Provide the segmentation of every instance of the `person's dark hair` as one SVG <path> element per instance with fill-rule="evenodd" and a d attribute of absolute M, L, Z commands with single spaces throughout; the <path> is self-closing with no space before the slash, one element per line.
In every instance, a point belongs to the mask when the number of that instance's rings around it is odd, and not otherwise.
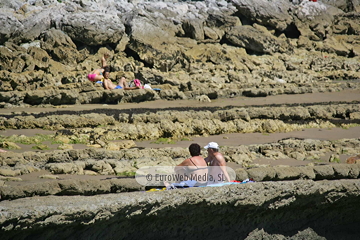
<path fill-rule="evenodd" d="M 215 152 L 218 152 L 220 150 L 216 148 L 209 148 L 211 149 Z"/>
<path fill-rule="evenodd" d="M 195 143 L 194 143 L 190 145 L 189 148 L 190 155 L 193 157 L 196 156 L 200 156 L 201 150 L 201 148 L 199 144 Z"/>
<path fill-rule="evenodd" d="M 110 72 L 110 67 L 106 66 L 104 68 L 104 74 L 106 72 Z"/>

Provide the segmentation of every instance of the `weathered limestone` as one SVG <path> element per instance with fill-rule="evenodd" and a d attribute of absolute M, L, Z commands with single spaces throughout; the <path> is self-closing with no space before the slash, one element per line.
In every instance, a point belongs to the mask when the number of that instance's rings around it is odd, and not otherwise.
<path fill-rule="evenodd" d="M 0 169 L 0 174 L 5 177 L 0 176 L 5 182 L 0 188 L 0 199 L 5 200 L 15 199 L 37 195 L 93 195 L 101 193 L 113 193 L 119 191 L 118 183 L 122 186 L 123 181 L 130 184 L 128 188 L 124 187 L 122 191 L 132 191 L 145 189 L 145 186 L 141 186 L 133 179 L 124 179 L 115 184 L 112 179 L 108 182 L 104 180 L 62 180 L 58 178 L 56 174 L 66 174 L 95 175 L 99 174 L 112 175 L 116 174 L 121 175 L 127 173 L 134 173 L 139 167 L 146 166 L 159 166 L 159 164 L 166 166 L 175 166 L 174 162 L 170 160 L 166 161 L 160 160 L 156 163 L 152 163 L 150 158 L 137 159 L 136 163 L 130 162 L 132 166 L 123 161 L 113 160 L 90 160 L 82 162 L 78 161 L 71 163 L 52 163 L 46 164 L 45 169 L 55 175 L 48 175 L 49 183 L 30 183 L 15 187 L 10 185 L 5 181 L 14 181 L 22 179 L 14 177 L 20 174 L 10 170 Z M 288 167 L 280 166 L 274 167 L 240 168 L 236 169 L 236 180 L 241 181 L 248 179 L 252 179 L 257 182 L 272 181 L 280 181 L 306 179 L 315 180 L 354 179 L 359 179 L 360 164 L 333 164 L 331 165 L 309 166 Z M 52 186 L 52 190 L 48 191 L 50 185 Z"/>
<path fill-rule="evenodd" d="M 360 79 L 358 60 L 360 52 L 359 39 L 358 1 L 320 1 L 316 2 L 283 0 L 269 3 L 258 0 L 214 1 L 167 1 L 163 2 L 133 1 L 122 2 L 114 1 L 99 2 L 47 1 L 15 1 L 3 1 L 0 10 L 0 22 L 3 27 L 0 31 L 0 108 L 20 106 L 52 104 L 56 105 L 69 104 L 112 103 L 149 101 L 160 98 L 168 100 L 193 99 L 200 95 L 205 95 L 210 99 L 239 96 L 259 97 L 280 94 L 296 94 L 357 88 L 359 84 L 333 82 L 336 80 Z M 153 86 L 171 84 L 172 90 L 163 88 L 159 93 L 152 91 L 134 91 L 130 94 L 120 91 L 109 93 L 96 86 L 90 88 L 86 75 L 92 70 L 99 67 L 99 58 L 106 52 L 112 54 L 107 64 L 111 67 L 113 80 L 124 74 L 140 80 Z M 88 90 L 80 90 L 84 84 Z"/>
<path fill-rule="evenodd" d="M 84 174 L 84 170 L 91 170 L 101 175 L 112 174 L 119 174 L 126 171 L 134 172 L 139 168 L 143 166 L 164 165 L 173 166 L 181 162 L 188 154 L 187 148 L 179 148 L 141 149 L 136 148 L 122 149 L 117 145 L 116 150 L 96 149 L 92 148 L 81 150 L 57 150 L 52 152 L 42 153 L 31 152 L 15 153 L 10 151 L 0 154 L 0 161 L 1 165 L 0 172 L 2 176 L 17 176 L 37 171 L 40 169 L 46 169 L 56 174 Z M 324 141 L 309 139 L 302 140 L 298 139 L 285 139 L 275 143 L 261 144 L 255 144 L 246 146 L 232 147 L 223 146 L 221 150 L 225 156 L 228 162 L 235 162 L 246 168 L 251 167 L 255 167 L 252 163 L 254 159 L 260 158 L 275 159 L 295 158 L 301 161 L 306 159 L 310 160 L 315 159 L 326 154 L 342 154 L 346 153 L 350 155 L 360 152 L 360 139 L 344 139 L 333 141 Z M 350 167 L 333 169 L 331 165 L 318 166 L 305 168 L 300 170 L 297 168 L 279 169 L 267 168 L 255 168 L 249 169 L 246 176 L 253 178 L 257 181 L 271 180 L 276 179 L 281 180 L 305 178 L 312 179 L 353 178 L 357 178 L 357 163 Z M 126 144 L 133 144 L 132 140 L 118 143 L 121 145 Z M 239 174 L 240 181 L 248 177 L 241 178 Z"/>
<path fill-rule="evenodd" d="M 1 114 L 0 129 L 42 128 L 56 130 L 55 139 L 63 143 L 58 151 L 43 153 L 28 152 L 19 154 L 10 151 L 0 154 L 0 235 L 2 239 L 48 239 L 52 238 L 81 239 L 197 238 L 280 239 L 354 239 L 358 237 L 359 207 L 359 164 L 335 164 L 340 154 L 359 155 L 360 148 L 359 139 L 344 139 L 336 141 L 325 141 L 306 139 L 285 139 L 275 143 L 221 148 L 227 161 L 237 163 L 245 167 L 236 170 L 237 181 L 251 178 L 258 182 L 218 188 L 203 188 L 152 193 L 115 193 L 146 190 L 132 179 L 78 180 L 63 180 L 55 174 L 76 174 L 94 177 L 98 175 L 132 175 L 140 166 L 176 165 L 188 155 L 187 149 L 136 149 L 132 140 L 167 138 L 176 138 L 237 132 L 286 132 L 310 127 L 327 128 L 344 123 L 358 123 L 360 110 L 358 102 L 346 104 L 233 108 L 181 111 L 166 111 L 142 112 L 137 110 L 55 114 L 29 114 L 23 113 Z M 263 1 L 257 0 L 213 1 L 134 1 L 2 0 L 0 6 L 0 108 L 100 103 L 111 104 L 157 100 L 195 99 L 210 102 L 214 99 L 240 96 L 263 97 L 281 94 L 294 94 L 341 91 L 345 89 L 358 89 L 359 69 L 360 43 L 359 1 Z M 108 91 L 86 79 L 88 73 L 99 66 L 99 58 L 105 53 L 110 53 L 111 79 L 115 80 L 124 74 L 130 79 L 136 78 L 162 90 Z M 275 167 L 253 166 L 252 161 L 257 158 L 273 159 L 294 158 L 300 161 L 319 158 L 329 153 L 329 164 L 297 167 Z M 21 175 L 47 169 L 54 175 L 41 175 L 38 183 L 30 184 L 22 181 Z M 84 142 L 104 149 L 69 150 L 71 142 Z M 1 143 L 3 147 L 15 146 L 12 141 Z"/>
<path fill-rule="evenodd" d="M 272 133 L 277 132 L 287 132 L 309 128 L 330 128 L 343 125 L 338 123 L 346 124 L 350 114 L 352 123 L 359 123 L 359 117 L 360 105 L 356 103 L 351 104 L 321 105 L 299 106 L 249 107 L 238 108 L 238 107 L 222 109 L 216 108 L 199 109 L 195 108 L 175 111 L 151 110 L 138 110 L 134 111 L 126 110 L 105 110 L 85 111 L 79 114 L 73 114 L 65 112 L 62 114 L 58 113 L 54 115 L 49 113 L 44 116 L 40 114 L 11 114 L 0 116 L 0 129 L 29 129 L 40 128 L 57 130 L 55 139 L 68 144 L 70 140 L 77 141 L 85 141 L 91 144 L 98 144 L 104 147 L 112 140 L 130 140 L 157 139 L 161 137 L 180 139 L 187 136 L 202 135 L 206 134 L 213 135 L 225 133 L 254 132 Z"/>
<path fill-rule="evenodd" d="M 115 193 L 124 192 L 141 191 L 145 190 L 145 187 L 138 184 L 135 179 L 119 179 L 113 176 L 109 179 L 97 180 L 93 179 L 81 180 L 76 179 L 70 180 L 61 180 L 55 175 L 45 175 L 40 178 L 47 178 L 47 181 L 36 183 L 28 183 L 18 186 L 6 185 L 6 183 L 0 186 L 1 197 L 1 201 L 5 200 L 9 200 L 27 197 L 55 195 L 61 196 L 74 195 L 91 195 Z M 6 181 L 12 180 L 4 178 L 3 180 Z"/>
<path fill-rule="evenodd" d="M 199 238 L 216 239 L 220 237 L 247 239 L 258 239 L 259 235 L 276 236 L 277 240 L 293 235 L 292 239 L 331 239 L 335 238 L 354 239 L 359 234 L 357 224 L 360 214 L 358 206 L 360 184 L 359 180 L 345 180 L 323 181 L 300 180 L 296 181 L 250 183 L 220 187 L 208 187 L 172 190 L 161 192 L 146 192 L 111 194 L 92 196 L 75 196 L 63 197 L 57 196 L 37 197 L 0 202 L 1 215 L 0 222 L 2 239 L 27 239 L 36 237 L 38 239 L 58 238 L 67 239 L 108 239 L 121 238 L 137 239 L 141 238 L 154 239 L 160 236 L 164 238 Z M 65 190 L 71 194 L 73 189 L 70 184 Z M 108 182 L 102 185 L 107 187 Z"/>

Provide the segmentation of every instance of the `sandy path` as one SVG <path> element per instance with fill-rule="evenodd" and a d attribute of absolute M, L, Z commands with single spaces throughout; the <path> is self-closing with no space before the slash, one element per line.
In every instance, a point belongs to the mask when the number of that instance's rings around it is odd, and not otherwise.
<path fill-rule="evenodd" d="M 311 139 L 326 140 L 336 140 L 346 138 L 356 138 L 360 137 L 360 127 L 353 127 L 349 129 L 336 128 L 328 129 L 305 129 L 302 131 L 297 131 L 285 133 L 272 133 L 268 134 L 258 133 L 236 133 L 217 135 L 205 137 L 193 137 L 191 141 L 179 141 L 172 144 L 159 144 L 153 143 L 155 140 L 136 142 L 138 147 L 149 147 L 153 148 L 170 147 L 188 147 L 192 142 L 196 142 L 202 146 L 205 146 L 208 142 L 212 141 L 216 142 L 221 146 L 236 146 L 243 145 L 260 144 L 276 142 L 282 139 L 291 138 Z"/>
<path fill-rule="evenodd" d="M 125 109 L 140 108 L 163 109 L 177 107 L 215 107 L 236 106 L 240 107 L 249 106 L 254 106 L 278 104 L 295 104 L 318 103 L 345 102 L 360 101 L 360 90 L 345 90 L 340 92 L 313 93 L 309 94 L 279 95 L 274 96 L 250 98 L 248 97 L 241 97 L 222 99 L 222 98 L 213 100 L 209 103 L 204 103 L 194 100 L 180 100 L 172 101 L 160 100 L 137 103 L 123 103 L 115 105 L 101 104 L 71 105 L 48 107 L 15 108 L 13 109 L 0 109 L 0 115 L 5 114 L 26 112 L 30 113 L 59 111 L 63 110 L 70 111 L 76 111 L 107 108 L 108 109 Z"/>

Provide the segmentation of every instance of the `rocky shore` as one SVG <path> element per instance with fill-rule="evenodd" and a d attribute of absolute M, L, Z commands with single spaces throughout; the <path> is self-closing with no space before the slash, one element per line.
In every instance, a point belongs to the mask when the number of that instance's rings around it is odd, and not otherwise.
<path fill-rule="evenodd" d="M 295 94 L 342 90 L 358 88 L 359 84 L 350 80 L 359 79 L 359 68 L 358 60 L 360 49 L 358 41 L 359 25 L 358 11 L 359 5 L 357 1 L 331 1 L 325 0 L 320 2 L 283 0 L 274 2 L 252 1 L 119 1 L 112 0 L 105 3 L 94 1 L 30 1 L 2 1 L 0 16 L 2 27 L 0 31 L 1 91 L 0 97 L 1 107 L 47 105 L 138 102 L 159 99 L 173 100 L 180 99 L 211 99 L 244 96 L 254 97 L 282 94 Z M 98 60 L 105 53 L 110 53 L 111 79 L 124 75 L 161 88 L 160 92 L 148 90 L 129 91 L 105 91 L 100 87 L 92 84 L 85 78 L 88 73 L 99 66 Z"/>
<path fill-rule="evenodd" d="M 358 236 L 357 225 L 359 213 L 358 203 L 359 199 L 359 180 L 320 181 L 304 180 L 296 181 L 251 183 L 220 187 L 205 187 L 148 193 L 144 192 L 111 194 L 84 197 L 80 196 L 60 197 L 56 196 L 27 198 L 4 202 L 0 203 L 2 214 L 1 223 L 2 227 L 1 232 L 3 239 L 26 239 L 30 238 L 43 239 L 55 238 L 62 239 L 107 239 L 120 238 L 137 239 L 141 238 L 152 239 L 186 238 L 195 239 L 204 237 L 211 239 L 222 237 L 240 239 L 353 239 Z"/>
<path fill-rule="evenodd" d="M 249 0 L 161 1 L 127 0 L 92 1 L 44 0 L 3 0 L 0 4 L 0 147 L 0 156 L 0 239 L 217 239 L 221 237 L 236 239 L 353 239 L 358 236 L 360 157 L 360 80 L 360 2 L 355 0 L 334 1 L 280 0 L 275 1 Z M 149 188 L 141 185 L 134 178 L 135 171 L 144 166 L 174 166 L 188 157 L 187 145 L 195 141 L 203 145 L 216 139 L 228 165 L 234 169 L 238 182 L 250 178 L 256 182 L 218 187 L 207 187 L 148 192 Z M 136 78 L 158 90 L 147 89 L 129 90 L 104 90 L 101 85 L 90 82 L 86 77 L 89 72 L 100 67 L 100 57 L 109 52 L 110 77 L 114 82 L 124 75 L 130 80 Z"/>
<path fill-rule="evenodd" d="M 51 195 L 64 196 L 81 195 L 85 196 L 112 193 L 140 191 L 145 191 L 153 188 L 141 185 L 133 178 L 118 177 L 113 175 L 109 175 L 94 179 L 63 179 L 64 175 L 59 174 L 55 175 L 50 175 L 43 174 L 39 176 L 47 181 L 24 181 L 20 178 L 12 177 L 1 177 L 2 186 L 0 186 L 1 201 L 37 196 L 46 196 Z M 286 166 L 264 167 L 247 169 L 239 168 L 235 170 L 237 181 L 242 181 L 246 179 L 252 179 L 257 182 L 272 181 L 280 181 L 304 179 L 317 181 L 324 180 L 358 179 L 360 175 L 360 168 L 359 164 L 333 164 L 331 165 L 305 166 L 290 167 Z M 4 181 L 14 181 L 14 183 L 5 184 Z M 7 174 L 3 170 L 1 174 Z"/>

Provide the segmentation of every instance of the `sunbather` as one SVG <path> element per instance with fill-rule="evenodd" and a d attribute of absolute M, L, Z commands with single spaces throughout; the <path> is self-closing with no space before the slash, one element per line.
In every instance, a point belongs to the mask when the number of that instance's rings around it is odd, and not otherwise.
<path fill-rule="evenodd" d="M 207 149 L 208 155 L 205 159 L 205 160 L 209 165 L 211 167 L 210 170 L 209 175 L 214 176 L 212 183 L 222 182 L 225 181 L 230 182 L 230 178 L 226 168 L 226 162 L 223 156 L 219 151 L 219 145 L 215 142 L 211 142 L 203 148 Z"/>
<path fill-rule="evenodd" d="M 194 143 L 189 146 L 189 150 L 191 157 L 185 160 L 181 163 L 175 167 L 175 172 L 177 176 L 176 179 L 182 180 L 177 183 L 170 183 L 164 182 L 164 185 L 169 189 L 179 187 L 186 187 L 203 186 L 207 186 L 208 169 L 207 165 L 204 159 L 200 156 L 201 148 L 198 144 Z"/>
<path fill-rule="evenodd" d="M 110 69 L 107 65 L 107 61 L 106 61 L 109 57 L 110 55 L 106 53 L 101 59 L 101 68 L 97 69 L 94 70 L 87 75 L 87 77 L 90 81 L 95 82 L 102 81 L 104 77 L 103 74 L 106 71 L 104 70 L 110 71 Z"/>
<path fill-rule="evenodd" d="M 110 90 L 118 89 L 131 90 L 139 89 L 142 87 L 128 87 L 125 77 L 121 77 L 117 84 L 117 85 L 113 83 L 109 77 L 110 74 L 109 71 L 105 71 L 104 73 L 103 86 L 105 89 Z"/>

